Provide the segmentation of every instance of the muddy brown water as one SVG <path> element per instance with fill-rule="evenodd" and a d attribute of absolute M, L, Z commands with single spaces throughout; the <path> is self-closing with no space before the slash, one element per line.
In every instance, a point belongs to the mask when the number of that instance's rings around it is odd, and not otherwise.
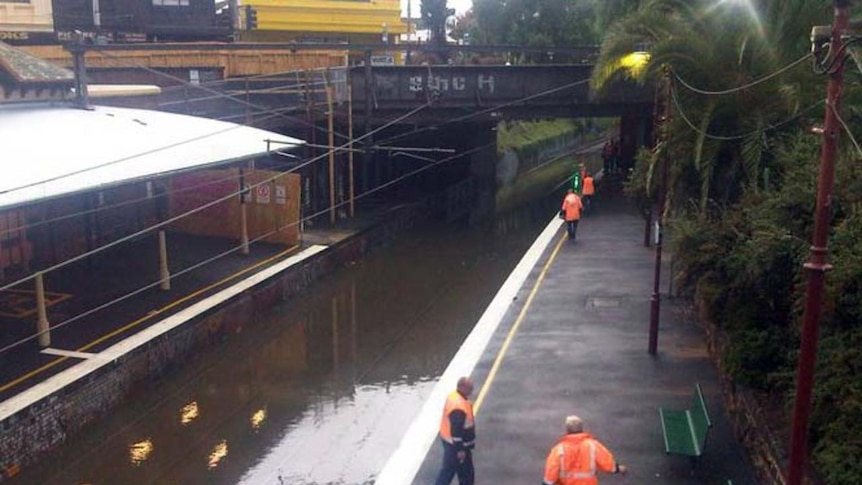
<path fill-rule="evenodd" d="M 320 280 L 308 292 L 281 305 L 200 353 L 165 377 L 158 380 L 35 467 L 24 472 L 9 483 L 58 484 L 369 484 L 395 448 L 443 370 L 513 267 L 551 217 L 555 201 L 545 201 L 476 226 L 425 221 L 367 257 Z"/>

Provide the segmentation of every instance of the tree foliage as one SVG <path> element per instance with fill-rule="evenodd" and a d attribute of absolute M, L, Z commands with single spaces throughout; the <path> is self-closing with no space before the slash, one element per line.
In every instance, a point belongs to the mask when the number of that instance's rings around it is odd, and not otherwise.
<path fill-rule="evenodd" d="M 454 10 L 447 7 L 447 0 L 421 0 L 420 14 L 423 23 L 430 31 L 431 39 L 432 43 L 441 45 L 446 43 L 446 30 L 447 20 L 454 14 Z"/>
<path fill-rule="evenodd" d="M 479 44 L 513 45 L 532 47 L 565 47 L 597 44 L 598 38 L 595 23 L 595 10 L 594 0 L 473 0 L 472 18 L 459 19 L 456 28 L 468 32 L 472 42 Z M 562 60 L 551 59 L 547 56 L 539 56 L 528 60 Z M 472 21 L 472 25 L 467 27 L 468 21 Z"/>
<path fill-rule="evenodd" d="M 723 362 L 738 384 L 792 400 L 806 284 L 805 269 L 813 226 L 821 141 L 810 130 L 823 122 L 825 78 L 812 72 L 810 60 L 788 67 L 811 51 L 807 34 L 812 25 L 829 24 L 832 12 L 829 0 L 753 0 L 748 2 L 756 17 L 739 2 L 645 0 L 609 26 L 593 81 L 598 94 L 610 80 L 626 77 L 661 87 L 668 67 L 672 84 L 670 137 L 652 151 L 640 154 L 627 190 L 647 200 L 656 194 L 656 165 L 666 153 L 670 159 L 671 231 L 677 281 L 704 304 L 712 320 L 723 327 L 730 339 Z M 835 269 L 827 274 L 810 435 L 813 462 L 826 485 L 862 482 L 862 379 L 862 241 L 862 153 L 852 135 L 862 133 L 862 90 L 857 77 L 846 78 L 839 154 L 832 203 L 831 261 Z M 645 45 L 652 56 L 643 72 L 633 73 L 624 68 L 624 56 Z"/>

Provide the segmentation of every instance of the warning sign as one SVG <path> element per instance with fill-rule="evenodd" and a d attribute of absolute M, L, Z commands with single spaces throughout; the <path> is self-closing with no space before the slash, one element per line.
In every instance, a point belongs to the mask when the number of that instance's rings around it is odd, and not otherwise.
<path fill-rule="evenodd" d="M 257 187 L 255 192 L 256 194 L 256 202 L 260 204 L 269 204 L 271 196 L 270 193 L 270 188 L 268 184 L 262 184 Z"/>
<path fill-rule="evenodd" d="M 275 185 L 275 203 L 282 205 L 286 204 L 287 191 L 285 186 Z"/>

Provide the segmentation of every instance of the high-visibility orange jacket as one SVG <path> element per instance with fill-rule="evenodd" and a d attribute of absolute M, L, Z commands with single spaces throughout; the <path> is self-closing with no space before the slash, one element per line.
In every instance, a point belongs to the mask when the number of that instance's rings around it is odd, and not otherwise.
<path fill-rule="evenodd" d="M 565 196 L 561 209 L 564 213 L 566 221 L 572 221 L 580 219 L 581 210 L 583 206 L 580 198 L 575 193 L 570 193 Z"/>
<path fill-rule="evenodd" d="M 597 475 L 598 471 L 613 473 L 617 470 L 617 465 L 612 453 L 588 433 L 574 433 L 565 435 L 558 444 L 553 447 L 547 456 L 543 484 L 550 485 L 598 485 Z"/>
<path fill-rule="evenodd" d="M 588 196 L 594 195 L 595 191 L 594 182 L 593 178 L 588 175 L 583 179 L 583 189 L 582 191 L 583 195 L 590 195 Z"/>
<path fill-rule="evenodd" d="M 458 392 L 454 390 L 447 398 L 444 408 L 439 431 L 441 439 L 451 444 L 460 449 L 472 449 L 475 444 L 475 424 L 473 412 L 472 403 Z"/>

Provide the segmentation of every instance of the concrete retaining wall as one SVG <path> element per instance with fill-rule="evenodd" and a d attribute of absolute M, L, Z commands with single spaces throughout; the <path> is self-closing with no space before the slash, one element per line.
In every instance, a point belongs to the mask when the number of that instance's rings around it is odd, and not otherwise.
<path fill-rule="evenodd" d="M 347 263 L 360 258 L 370 250 L 389 241 L 398 233 L 410 227 L 422 208 L 418 206 L 402 206 L 396 211 L 389 212 L 370 227 L 242 293 L 211 311 L 151 340 L 144 345 L 93 372 L 0 422 L 0 483 L 20 472 L 21 468 L 31 465 L 47 453 L 63 444 L 69 436 L 79 431 L 123 402 L 125 398 L 148 380 L 158 378 L 184 362 L 195 350 L 220 340 L 222 335 L 235 333 L 238 327 L 255 320 L 254 315 L 266 312 L 280 302 L 300 294 L 319 278 Z"/>

